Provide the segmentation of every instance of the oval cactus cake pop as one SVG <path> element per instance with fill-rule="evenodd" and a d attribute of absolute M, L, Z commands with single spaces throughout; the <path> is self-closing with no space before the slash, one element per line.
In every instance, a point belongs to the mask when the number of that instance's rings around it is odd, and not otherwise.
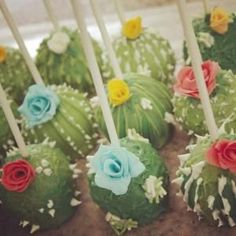
<path fill-rule="evenodd" d="M 90 189 L 90 193 L 93 199 L 107 214 L 106 219 L 119 236 L 126 231 L 151 222 L 167 209 L 167 197 L 168 175 L 167 170 L 163 161 L 157 153 L 152 147 L 148 140 L 143 138 L 134 131 L 129 130 L 129 137 L 121 139 L 121 147 L 107 146 L 101 146 L 95 155 L 87 157 L 89 161 L 88 165 L 89 169 L 88 176 Z"/>
<path fill-rule="evenodd" d="M 72 159 L 80 157 L 83 157 L 91 152 L 96 145 L 97 139 L 99 136 L 96 124 L 93 117 L 93 113 L 89 103 L 84 96 L 77 91 L 65 85 L 57 86 L 52 86 L 47 88 L 42 85 L 32 85 L 29 89 L 23 103 L 19 109 L 24 118 L 23 123 L 23 134 L 30 143 L 41 143 L 46 137 L 51 141 L 55 141 L 57 147 L 62 149 L 65 154 L 69 155 Z"/>
<path fill-rule="evenodd" d="M 161 147 L 166 143 L 170 133 L 170 125 L 165 120 L 166 113 L 172 113 L 171 96 L 166 86 L 160 82 L 143 75 L 131 73 L 124 75 L 124 80 L 113 79 L 109 81 L 107 87 L 109 100 L 118 135 L 121 138 L 127 136 L 128 128 L 133 128 L 141 135 L 146 138 L 148 138 L 154 147 Z M 106 131 L 105 126 L 101 111 L 98 111 L 97 117 L 101 128 L 105 133 Z"/>
<path fill-rule="evenodd" d="M 124 24 L 122 32 L 122 36 L 115 39 L 113 43 L 113 47 L 122 70 L 125 73 L 133 72 L 142 74 L 148 76 L 145 78 L 151 77 L 158 80 L 170 85 L 173 78 L 173 74 L 175 66 L 175 61 L 174 54 L 167 40 L 162 37 L 156 32 L 150 29 L 142 27 L 141 18 L 137 17 L 128 21 Z M 110 78 L 113 77 L 111 73 Z M 108 73 L 107 71 L 104 72 Z"/>
<path fill-rule="evenodd" d="M 236 76 L 230 70 L 228 71 L 220 69 L 217 63 L 212 61 L 206 61 L 202 64 L 202 68 L 204 72 L 205 82 L 207 86 L 209 95 L 210 95 L 210 100 L 217 124 L 219 127 L 223 124 L 225 120 L 229 118 L 231 121 L 227 123 L 226 127 L 226 131 L 229 132 L 232 130 L 236 131 L 236 107 L 235 105 L 236 99 L 234 95 L 236 92 Z M 183 127 L 183 128 L 191 133 L 195 133 L 201 135 L 203 135 L 207 133 L 206 123 L 205 122 L 196 82 L 193 72 L 192 67 L 184 67 L 178 72 L 176 83 L 174 87 L 176 93 L 172 101 L 173 101 L 174 111 L 176 119 Z"/>
<path fill-rule="evenodd" d="M 236 74 L 236 46 L 235 42 L 236 20 L 236 14 L 228 12 L 225 9 L 218 7 L 212 9 L 210 13 L 207 14 L 202 17 L 196 18 L 193 21 L 193 25 L 197 38 L 201 53 L 204 60 L 209 60 L 217 61 L 221 67 L 223 69 L 227 70 L 231 69 Z M 191 63 L 190 62 L 186 46 L 184 48 L 184 58 L 187 64 Z"/>
<path fill-rule="evenodd" d="M 19 104 L 22 102 L 22 95 L 26 93 L 25 92 L 29 85 L 33 83 L 33 81 L 32 77 L 22 56 L 22 55 L 18 49 L 7 47 L 0 46 L 0 81 L 5 90 L 9 93 L 14 100 Z"/>
<path fill-rule="evenodd" d="M 43 40 L 38 50 L 36 58 L 36 64 L 44 80 L 48 84 L 55 84 L 59 85 L 65 83 L 69 85 L 74 88 L 78 89 L 82 92 L 87 92 L 90 96 L 95 94 L 94 86 L 92 82 L 90 71 L 89 71 L 83 49 L 81 43 L 79 32 L 76 30 L 72 31 L 64 27 L 59 30 L 61 31 L 55 31 L 47 38 Z M 94 39 L 93 44 L 99 65 L 101 65 L 101 58 L 103 53 L 98 43 Z M 106 66 L 104 63 L 104 69 Z"/>
<path fill-rule="evenodd" d="M 187 203 L 188 207 L 198 214 L 202 218 L 211 223 L 219 226 L 228 225 L 232 227 L 236 225 L 236 217 L 235 213 L 236 209 L 236 199 L 235 195 L 236 191 L 236 165 L 235 156 L 236 144 L 236 135 L 224 135 L 215 141 L 211 141 L 209 136 L 202 137 L 198 136 L 197 143 L 188 147 L 189 153 L 179 156 L 180 160 L 180 166 L 177 172 L 177 179 L 174 181 L 180 185 L 180 191 L 183 195 L 184 201 Z"/>
<path fill-rule="evenodd" d="M 0 193 L 2 205 L 4 209 L 19 220 L 22 227 L 30 226 L 30 233 L 34 233 L 35 231 L 58 227 L 72 216 L 76 210 L 76 206 L 80 204 L 78 197 L 79 192 L 75 184 L 74 178 L 78 176 L 78 169 L 76 169 L 74 165 L 69 165 L 69 161 L 63 153 L 58 149 L 53 147 L 54 144 L 46 142 L 41 144 L 31 145 L 27 147 L 29 154 L 27 158 L 23 159 L 17 148 L 11 151 L 10 151 L 1 170 L 1 176 Z"/>

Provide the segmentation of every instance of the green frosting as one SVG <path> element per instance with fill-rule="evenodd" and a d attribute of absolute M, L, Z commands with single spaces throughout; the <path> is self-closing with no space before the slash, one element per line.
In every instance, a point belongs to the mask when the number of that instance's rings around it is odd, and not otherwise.
<path fill-rule="evenodd" d="M 219 127 L 225 122 L 228 117 L 229 119 L 226 125 L 226 131 L 229 132 L 233 129 L 235 133 L 236 129 L 236 115 L 234 107 L 235 107 L 236 99 L 235 95 L 236 91 L 236 76 L 230 71 L 221 70 L 216 78 L 216 88 L 210 96 L 210 100 L 213 110 L 217 124 Z M 180 96 L 176 94 L 172 100 L 176 119 L 182 126 L 185 130 L 198 134 L 202 135 L 208 133 L 205 122 L 205 120 L 200 100 L 190 97 L 180 95 Z"/>
<path fill-rule="evenodd" d="M 167 206 L 167 195 L 161 198 L 159 203 L 150 203 L 148 199 L 145 195 L 145 192 L 143 186 L 146 180 L 150 175 L 158 177 L 162 177 L 163 183 L 163 187 L 167 192 L 168 180 L 168 175 L 167 170 L 163 161 L 158 154 L 154 148 L 147 142 L 136 140 L 132 140 L 128 138 L 121 139 L 121 146 L 127 148 L 127 150 L 131 152 L 136 155 L 145 166 L 145 171 L 136 178 L 132 178 L 128 189 L 127 193 L 123 195 L 115 195 L 109 190 L 104 189 L 96 186 L 94 178 L 94 174 L 90 175 L 89 174 L 90 193 L 94 201 L 104 210 L 122 219 L 123 220 L 127 219 L 129 223 L 137 221 L 139 225 L 144 225 L 151 222 L 155 219 L 162 213 L 166 210 Z M 118 223 L 121 223 L 121 220 L 118 220 Z M 118 229 L 122 229 L 121 225 Z M 130 228 L 134 227 L 130 225 Z"/>
<path fill-rule="evenodd" d="M 222 69 L 227 69 L 225 70 L 231 69 L 236 74 L 236 46 L 235 42 L 236 22 L 236 15 L 233 13 L 231 17 L 232 21 L 229 25 L 229 29 L 226 33 L 222 35 L 215 32 L 211 29 L 209 21 L 210 16 L 209 14 L 202 18 L 197 18 L 193 20 L 193 24 L 196 35 L 198 39 L 201 52 L 204 61 L 205 60 L 210 59 L 214 61 L 218 62 Z M 205 33 L 209 33 L 209 35 L 213 37 L 213 46 L 208 46 L 203 42 L 199 41 L 200 34 L 204 32 Z M 185 44 L 184 49 L 184 58 L 189 64 L 187 49 Z"/>
<path fill-rule="evenodd" d="M 28 148 L 29 156 L 26 160 L 36 169 L 36 176 L 34 180 L 24 192 L 12 192 L 7 190 L 0 184 L 0 198 L 5 209 L 20 221 L 22 226 L 31 225 L 31 230 L 45 229 L 57 227 L 70 218 L 74 213 L 76 209 L 74 202 L 80 203 L 77 199 L 76 188 L 74 181 L 72 177 L 73 173 L 69 165 L 69 161 L 63 153 L 59 149 L 50 147 L 50 144 L 44 143 L 45 144 L 30 145 Z M 6 159 L 6 163 L 23 158 L 22 157 L 17 150 L 10 153 Z"/>
<path fill-rule="evenodd" d="M 172 84 L 174 68 L 175 68 L 175 59 L 174 54 L 167 40 L 161 37 L 159 33 L 153 32 L 149 29 L 144 29 L 142 34 L 138 38 L 134 40 L 130 40 L 123 36 L 118 38 L 113 42 L 113 46 L 122 70 L 125 73 L 133 72 L 136 73 L 140 73 L 153 78 L 163 82 L 166 84 Z M 102 71 L 110 78 L 114 77 L 111 73 L 109 76 L 109 69 L 110 68 L 106 67 L 108 70 Z"/>
<path fill-rule="evenodd" d="M 30 143 L 41 143 L 46 137 L 51 141 L 55 141 L 57 147 L 61 149 L 65 154 L 69 155 L 72 159 L 84 157 L 92 151 L 96 147 L 99 134 L 97 129 L 98 125 L 95 123 L 94 118 L 93 112 L 88 101 L 86 100 L 85 95 L 80 94 L 78 91 L 66 86 L 67 85 L 53 86 L 50 87 L 58 96 L 60 100 L 60 104 L 55 115 L 52 120 L 29 129 L 23 120 L 23 134 L 26 140 Z"/>
<path fill-rule="evenodd" d="M 177 172 L 177 179 L 173 180 L 180 185 L 180 191 L 183 195 L 184 200 L 191 209 L 211 224 L 218 225 L 218 226 L 225 225 L 233 226 L 236 225 L 236 203 L 235 199 L 236 189 L 236 175 L 226 170 L 208 164 L 205 159 L 205 154 L 212 143 L 209 137 L 198 137 L 196 145 L 189 146 L 190 151 L 188 154 L 180 155 L 180 166 Z M 228 134 L 227 139 L 235 140 L 236 136 L 229 136 Z"/>
<path fill-rule="evenodd" d="M 66 28 L 62 28 L 61 31 L 66 33 L 70 37 L 70 42 L 66 52 L 61 54 L 57 54 L 50 50 L 47 45 L 48 40 L 51 38 L 54 32 L 47 38 L 43 40 L 39 47 L 38 52 L 36 58 L 36 64 L 45 82 L 49 84 L 55 84 L 59 85 L 65 83 L 76 89 L 78 89 L 82 92 L 86 92 L 90 95 L 94 95 L 95 91 L 91 76 L 86 60 L 81 42 L 80 36 L 77 30 L 76 31 L 72 31 Z M 94 48 L 97 58 L 98 64 L 101 65 L 102 50 L 97 42 L 93 39 L 93 44 Z"/>
<path fill-rule="evenodd" d="M 23 57 L 19 51 L 19 50 L 7 47 L 6 48 L 6 58 L 4 62 L 0 63 L 0 82 L 3 87 L 19 105 L 22 102 L 24 95 L 28 87 L 32 84 L 33 84 L 33 80 L 31 75 L 23 58 Z"/>
<path fill-rule="evenodd" d="M 120 138 L 127 136 L 128 129 L 134 128 L 137 132 L 144 137 L 149 139 L 153 146 L 158 148 L 162 146 L 166 143 L 169 136 L 170 126 L 165 120 L 165 112 L 172 113 L 171 96 L 167 88 L 164 84 L 160 82 L 143 75 L 137 74 L 132 73 L 124 75 L 124 79 L 128 86 L 131 94 L 131 98 L 125 103 L 121 105 L 114 107 L 111 104 L 111 108 L 117 132 Z M 102 114 L 100 109 L 97 113 L 97 118 L 99 123 L 102 130 L 106 133 L 106 128 Z M 147 99 L 150 103 L 150 107 L 144 108 L 141 103 L 143 99 Z"/>

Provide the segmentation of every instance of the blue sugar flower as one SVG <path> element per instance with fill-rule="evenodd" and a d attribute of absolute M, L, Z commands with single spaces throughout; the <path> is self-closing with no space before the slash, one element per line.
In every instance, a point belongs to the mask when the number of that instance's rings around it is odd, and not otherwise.
<path fill-rule="evenodd" d="M 132 177 L 136 177 L 142 173 L 145 169 L 145 166 L 140 162 L 139 158 L 132 153 L 128 151 L 123 147 L 105 146 L 101 145 L 99 149 L 95 155 L 90 161 L 91 167 L 95 173 L 95 182 L 97 186 L 110 190 L 116 195 L 121 195 L 126 193 Z"/>
<path fill-rule="evenodd" d="M 23 115 L 26 120 L 27 124 L 30 128 L 36 125 L 38 125 L 46 122 L 52 119 L 54 116 L 56 112 L 57 107 L 58 107 L 60 102 L 58 97 L 55 93 L 55 92 L 48 88 L 47 88 L 43 85 L 34 85 L 30 86 L 22 104 L 18 109 L 19 112 Z"/>

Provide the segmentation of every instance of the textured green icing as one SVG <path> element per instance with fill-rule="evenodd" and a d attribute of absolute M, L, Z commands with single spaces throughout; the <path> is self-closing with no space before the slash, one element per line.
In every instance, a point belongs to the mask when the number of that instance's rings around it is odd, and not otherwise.
<path fill-rule="evenodd" d="M 113 48 L 114 48 L 122 70 L 125 73 L 133 72 L 141 73 L 148 76 L 163 82 L 166 84 L 172 84 L 174 68 L 175 68 L 175 59 L 174 54 L 167 40 L 161 37 L 159 33 L 153 32 L 149 29 L 144 29 L 143 33 L 138 38 L 134 40 L 130 40 L 123 36 L 116 39 L 113 43 Z M 106 75 L 110 72 L 105 70 L 105 71 Z M 112 74 L 108 77 L 112 78 Z"/>
<path fill-rule="evenodd" d="M 6 59 L 4 62 L 0 63 L 0 82 L 3 87 L 11 96 L 19 105 L 22 102 L 24 95 L 28 87 L 32 84 L 33 84 L 33 80 L 31 75 L 19 50 L 7 47 L 6 46 L 7 56 L 6 54 Z"/>
<path fill-rule="evenodd" d="M 228 117 L 232 116 L 231 121 L 227 123 L 226 128 L 228 132 L 232 129 L 236 132 L 236 110 L 235 106 L 236 100 L 235 93 L 236 95 L 236 76 L 230 71 L 221 70 L 216 78 L 217 85 L 214 91 L 210 96 L 210 101 L 212 106 L 216 121 L 218 126 L 222 125 Z M 182 125 L 184 129 L 188 131 L 192 131 L 197 134 L 203 135 L 203 134 L 207 133 L 207 130 L 204 116 L 200 101 L 199 99 L 191 98 L 191 97 L 175 95 L 172 101 L 173 103 L 175 116 L 177 121 Z"/>
<path fill-rule="evenodd" d="M 214 39 L 214 44 L 213 46 L 208 48 L 209 47 L 204 46 L 204 44 L 200 43 L 199 44 L 202 56 L 204 60 L 210 59 L 219 63 L 222 68 L 227 70 L 230 69 L 235 73 L 236 73 L 236 46 L 235 42 L 236 22 L 236 15 L 232 13 L 232 21 L 229 25 L 229 29 L 226 33 L 222 35 L 215 32 L 210 28 L 209 19 L 209 14 L 204 18 L 197 18 L 193 20 L 193 24 L 196 35 L 198 37 L 200 32 L 206 32 L 210 34 Z M 187 60 L 188 56 L 188 54 L 186 46 L 184 46 L 184 59 Z"/>
<path fill-rule="evenodd" d="M 80 157 L 80 158 L 85 156 L 91 152 L 96 146 L 97 140 L 99 136 L 97 128 L 98 125 L 95 123 L 92 109 L 89 103 L 84 96 L 78 92 L 78 91 L 64 85 L 60 86 L 51 86 L 52 90 L 57 94 L 60 100 L 60 104 L 56 113 L 52 120 L 48 122 L 34 127 L 30 129 L 23 125 L 23 134 L 29 143 L 41 143 L 46 137 L 51 141 L 56 141 L 56 146 L 60 148 L 64 153 L 68 155 L 73 159 Z"/>
<path fill-rule="evenodd" d="M 164 84 L 160 82 L 143 75 L 131 73 L 124 75 L 124 78 L 129 87 L 130 91 L 132 95 L 130 99 L 125 103 L 119 106 L 111 107 L 112 112 L 118 135 L 121 138 L 127 136 L 128 129 L 134 128 L 139 134 L 148 139 L 155 147 L 159 147 L 163 146 L 166 142 L 169 136 L 170 127 L 168 123 L 164 120 L 166 111 L 167 112 L 172 114 L 171 96 L 167 88 Z M 97 118 L 99 123 L 102 130 L 106 133 L 106 129 L 103 117 L 100 109 L 97 113 Z M 144 109 L 141 104 L 141 98 L 145 98 L 151 101 L 152 109 Z"/>
<path fill-rule="evenodd" d="M 42 41 L 38 50 L 36 58 L 36 64 L 45 82 L 49 84 L 55 84 L 59 85 L 65 83 L 66 83 L 72 87 L 80 90 L 80 92 L 86 92 L 90 94 L 90 95 L 94 95 L 95 91 L 91 76 L 86 60 L 78 31 L 72 31 L 66 28 L 61 28 L 62 32 L 66 32 L 70 39 L 69 45 L 65 53 L 61 54 L 57 54 L 49 50 L 47 45 L 47 41 L 53 36 L 51 35 Z M 93 41 L 95 51 L 97 58 L 98 64 L 101 65 L 102 50 L 101 49 L 96 41 Z"/>
<path fill-rule="evenodd" d="M 236 186 L 236 175 L 230 172 L 208 164 L 205 160 L 205 154 L 211 144 L 211 139 L 208 137 L 198 139 L 196 146 L 192 147 L 190 151 L 188 159 L 186 161 L 182 161 L 179 169 L 177 172 L 177 177 L 183 178 L 182 179 L 180 186 L 186 202 L 189 207 L 211 224 L 218 225 L 227 225 L 234 226 L 236 223 L 236 188 L 233 186 Z M 202 170 L 198 176 L 189 184 L 188 182 L 192 174 L 193 166 L 200 163 L 200 162 L 204 163 Z M 224 188 L 223 187 L 222 197 L 219 192 L 219 183 L 221 177 L 226 178 L 226 184 Z M 209 195 L 215 199 L 212 203 L 212 209 L 208 202 Z M 227 204 L 223 203 L 223 198 L 226 203 L 228 201 L 230 207 L 229 214 L 227 214 Z M 185 168 L 190 168 L 191 170 L 188 175 L 182 171 Z M 219 219 L 214 219 L 213 212 L 218 212 Z M 235 140 L 236 136 L 232 136 L 227 135 L 226 138 L 228 139 Z M 197 190 L 197 181 L 200 181 L 201 178 L 202 181 Z M 193 208 L 197 205 L 197 207 Z"/>
<path fill-rule="evenodd" d="M 114 195 L 111 191 L 101 188 L 97 187 L 94 181 L 94 175 L 89 176 L 90 189 L 90 193 L 93 199 L 102 209 L 115 215 L 123 219 L 131 219 L 138 222 L 139 225 L 143 225 L 152 221 L 167 209 L 167 195 L 161 199 L 159 204 L 154 203 L 150 203 L 145 196 L 145 192 L 142 186 L 147 178 L 151 175 L 158 177 L 163 177 L 163 186 L 167 191 L 168 181 L 168 175 L 167 170 L 163 161 L 158 154 L 155 149 L 153 149 L 151 145 L 142 141 L 131 140 L 127 138 L 121 139 L 121 146 L 126 147 L 128 151 L 134 153 L 140 160 L 144 165 L 146 169 L 142 174 L 137 177 L 132 179 L 128 189 L 127 193 L 123 195 Z"/>
<path fill-rule="evenodd" d="M 72 177 L 73 172 L 69 167 L 69 162 L 65 155 L 58 149 L 50 147 L 46 144 L 28 146 L 29 156 L 27 159 L 36 170 L 37 167 L 50 168 L 52 172 L 51 176 L 45 175 L 43 171 L 41 173 L 37 173 L 35 180 L 24 192 L 20 193 L 7 191 L 1 184 L 0 187 L 0 198 L 3 204 L 3 206 L 8 212 L 21 221 L 29 221 L 29 225 L 39 225 L 41 229 L 45 229 L 57 227 L 70 218 L 77 208 L 71 206 L 71 201 L 74 197 L 75 189 L 76 186 Z M 6 163 L 15 160 L 22 159 L 21 155 L 17 151 L 10 154 L 6 159 Z M 47 161 L 49 165 L 46 167 L 42 167 L 42 160 Z M 53 218 L 49 213 L 51 209 L 55 209 L 55 214 Z M 53 206 L 47 206 L 49 200 L 53 201 Z M 42 214 L 39 210 L 43 208 L 44 210 Z"/>

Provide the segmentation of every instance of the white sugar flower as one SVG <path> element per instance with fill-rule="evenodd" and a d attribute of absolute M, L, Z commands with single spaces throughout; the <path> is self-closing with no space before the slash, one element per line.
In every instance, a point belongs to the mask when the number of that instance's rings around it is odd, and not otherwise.
<path fill-rule="evenodd" d="M 200 32 L 198 35 L 198 42 L 204 44 L 205 47 L 209 48 L 213 46 L 215 41 L 214 42 L 214 38 L 208 33 L 204 32 Z"/>
<path fill-rule="evenodd" d="M 150 100 L 146 98 L 141 98 L 141 105 L 144 110 L 152 110 L 153 109 L 152 104 Z"/>
<path fill-rule="evenodd" d="M 57 54 L 63 54 L 67 49 L 70 42 L 70 38 L 69 37 L 66 33 L 62 32 L 55 32 L 51 38 L 47 41 L 47 45 L 49 49 L 53 52 Z"/>

